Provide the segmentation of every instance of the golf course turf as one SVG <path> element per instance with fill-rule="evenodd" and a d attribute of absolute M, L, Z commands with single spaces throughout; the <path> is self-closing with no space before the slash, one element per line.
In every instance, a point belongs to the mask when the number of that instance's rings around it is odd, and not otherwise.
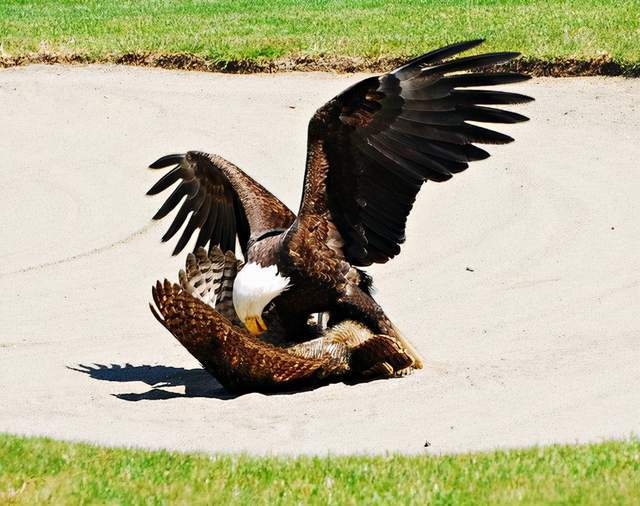
<path fill-rule="evenodd" d="M 444 456 L 414 456 L 284 457 L 216 456 L 124 449 L 115 449 L 36 438 L 0 435 L 0 503 L 32 504 L 50 501 L 57 503 L 182 504 L 218 503 L 223 504 L 392 504 L 404 503 L 423 504 L 538 504 L 542 502 L 570 504 L 619 504 L 636 502 L 640 496 L 640 442 L 636 439 L 575 446 L 557 446 Z"/>
<path fill-rule="evenodd" d="M 456 41 L 484 37 L 487 41 L 482 50 L 518 50 L 524 55 L 519 67 L 537 74 L 565 75 L 610 74 L 636 75 L 640 73 L 640 0 L 623 0 L 608 3 L 594 0 L 546 1 L 466 0 L 401 1 L 385 2 L 381 0 L 325 1 L 264 0 L 254 1 L 194 1 L 160 0 L 117 1 L 44 0 L 40 1 L 6 0 L 0 4 L 0 64 L 6 66 L 32 62 L 108 62 L 208 70 L 248 71 L 291 69 L 379 70 L 438 46 Z"/>

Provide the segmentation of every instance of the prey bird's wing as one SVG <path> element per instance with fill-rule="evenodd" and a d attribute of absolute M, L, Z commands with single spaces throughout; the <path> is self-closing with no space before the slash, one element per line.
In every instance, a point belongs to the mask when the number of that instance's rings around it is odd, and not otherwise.
<path fill-rule="evenodd" d="M 218 245 L 223 251 L 235 251 L 236 237 L 245 256 L 250 238 L 272 229 L 287 229 L 295 219 L 295 215 L 279 200 L 235 165 L 221 157 L 200 152 L 191 151 L 184 154 L 164 156 L 149 166 L 154 170 L 173 166 L 149 191 L 147 195 L 155 195 L 179 183 L 152 219 L 158 220 L 164 217 L 182 202 L 173 222 L 162 238 L 163 242 L 172 238 L 186 222 L 187 223 L 173 251 L 174 256 L 182 251 L 194 233 L 199 230 L 194 250 L 201 246 L 209 245 L 209 250 Z"/>
<path fill-rule="evenodd" d="M 524 116 L 492 106 L 528 102 L 531 98 L 520 94 L 475 88 L 519 82 L 529 78 L 519 73 L 478 71 L 513 59 L 518 53 L 493 53 L 450 59 L 454 55 L 479 45 L 481 40 L 454 44 L 426 54 L 387 74 L 366 79 L 349 88 L 319 109 L 310 121 L 304 192 L 297 222 L 292 229 L 295 233 L 308 234 L 329 229 L 317 220 L 330 220 L 341 234 L 343 255 L 353 265 L 362 266 L 385 262 L 399 253 L 405 238 L 406 221 L 421 185 L 428 180 L 441 182 L 466 169 L 471 161 L 487 158 L 490 154 L 475 144 L 503 144 L 513 141 L 511 137 L 471 123 L 515 123 L 527 120 Z"/>
<path fill-rule="evenodd" d="M 165 280 L 164 284 L 159 282 L 152 290 L 155 306 L 150 306 L 155 317 L 223 386 L 234 391 L 277 391 L 318 386 L 344 373 L 345 367 L 328 357 L 308 358 L 289 353 L 285 348 L 276 347 L 253 336 L 243 328 L 234 324 L 210 306 L 190 294 L 178 285 Z"/>

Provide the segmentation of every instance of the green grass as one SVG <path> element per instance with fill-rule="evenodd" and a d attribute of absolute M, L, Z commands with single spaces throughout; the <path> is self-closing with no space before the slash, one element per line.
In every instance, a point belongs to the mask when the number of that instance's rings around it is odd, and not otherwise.
<path fill-rule="evenodd" d="M 544 61 L 559 58 L 594 59 L 606 54 L 614 61 L 626 66 L 640 63 L 640 0 L 496 0 L 349 0 L 338 1 L 302 0 L 38 0 L 1 0 L 0 5 L 0 44 L 5 57 L 17 57 L 36 52 L 85 56 L 88 61 L 114 61 L 113 56 L 133 53 L 192 54 L 213 62 L 247 61 L 256 62 L 292 57 L 331 58 L 359 57 L 391 59 L 416 55 L 439 45 L 469 38 L 486 37 L 488 50 L 519 50 L 527 57 Z"/>
<path fill-rule="evenodd" d="M 640 440 L 634 440 L 579 446 L 559 446 L 452 456 L 425 456 L 260 458 L 245 456 L 215 456 L 104 448 L 80 444 L 72 444 L 45 439 L 0 435 L 0 503 L 36 504 L 48 501 L 56 503 L 171 504 L 396 504 L 400 503 L 467 504 L 640 504 Z"/>

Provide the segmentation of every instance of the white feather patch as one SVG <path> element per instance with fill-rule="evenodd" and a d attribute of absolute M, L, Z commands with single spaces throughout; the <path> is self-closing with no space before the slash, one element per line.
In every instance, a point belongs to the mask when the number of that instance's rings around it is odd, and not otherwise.
<path fill-rule="evenodd" d="M 272 300 L 288 288 L 290 279 L 279 274 L 276 265 L 264 267 L 254 263 L 248 263 L 240 270 L 235 279 L 233 287 L 233 302 L 235 309 L 240 321 L 244 321 L 248 317 L 256 317 L 261 316 L 264 309 Z"/>

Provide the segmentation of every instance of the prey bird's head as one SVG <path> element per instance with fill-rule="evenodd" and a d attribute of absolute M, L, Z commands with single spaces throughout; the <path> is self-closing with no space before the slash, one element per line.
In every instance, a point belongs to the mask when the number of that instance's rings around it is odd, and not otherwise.
<path fill-rule="evenodd" d="M 233 285 L 233 302 L 236 313 L 249 331 L 254 335 L 259 335 L 268 329 L 261 315 L 266 306 L 289 286 L 289 278 L 280 275 L 275 265 L 263 267 L 255 263 L 248 263 L 238 272 Z"/>

